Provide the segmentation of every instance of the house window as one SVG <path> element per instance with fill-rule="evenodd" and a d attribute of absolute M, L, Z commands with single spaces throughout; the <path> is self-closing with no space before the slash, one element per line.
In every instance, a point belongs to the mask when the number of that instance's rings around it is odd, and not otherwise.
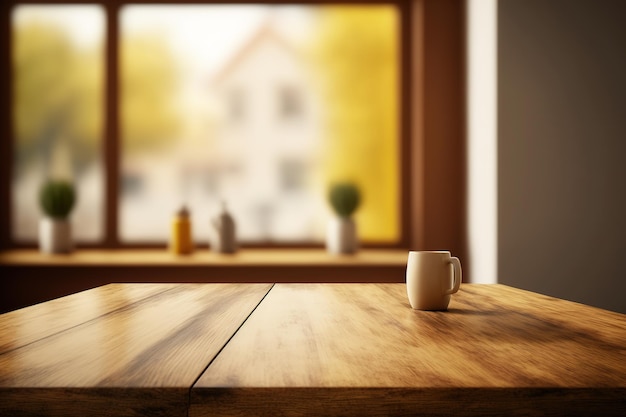
<path fill-rule="evenodd" d="M 226 99 L 227 103 L 226 107 L 227 107 L 228 116 L 227 116 L 233 125 L 238 125 L 244 121 L 245 115 L 245 97 L 243 91 L 237 89 L 233 89 L 227 93 Z"/>
<path fill-rule="evenodd" d="M 91 77 L 89 83 L 78 76 L 71 79 L 88 85 L 75 101 L 65 101 L 80 113 L 52 114 L 65 107 L 51 104 L 48 113 L 21 112 L 22 101 L 14 101 L 18 175 L 13 178 L 14 237 L 33 241 L 37 213 L 27 219 L 15 218 L 24 197 L 33 198 L 33 190 L 24 186 L 21 163 L 36 154 L 32 140 L 21 130 L 27 115 L 41 128 L 36 144 L 50 142 L 55 123 L 68 127 L 67 119 L 90 124 L 75 131 L 68 128 L 58 146 L 59 161 L 71 154 L 71 174 L 78 184 L 80 207 L 74 212 L 76 224 L 82 215 L 95 231 L 82 230 L 76 239 L 99 242 L 103 228 L 103 170 L 117 180 L 112 204 L 106 206 L 117 213 L 106 229 L 119 244 L 161 244 L 167 240 L 171 216 L 181 205 L 189 206 L 201 240 L 208 228 L 201 227 L 225 200 L 237 221 L 239 236 L 244 242 L 323 242 L 325 224 L 330 214 L 326 198 L 328 186 L 336 181 L 354 181 L 361 189 L 364 201 L 356 216 L 362 240 L 394 244 L 401 240 L 400 195 L 400 62 L 400 10 L 395 4 L 330 5 L 168 4 L 122 4 L 103 13 L 101 6 L 17 6 L 13 16 L 14 46 L 29 48 L 32 40 L 20 36 L 24 11 L 54 9 L 69 17 L 71 10 L 85 10 L 98 17 L 69 19 L 60 25 L 70 40 L 73 21 L 98 33 L 88 50 L 83 48 L 81 70 Z M 117 66 L 114 105 L 103 107 L 103 67 L 111 69 L 103 58 L 105 27 L 114 28 L 116 44 L 106 52 L 116 54 Z M 66 93 L 82 90 L 67 83 L 29 80 L 31 61 L 25 60 L 16 71 L 13 84 L 27 92 L 40 91 L 41 85 L 52 85 Z M 101 159 L 103 119 L 110 111 L 116 111 L 108 140 L 117 141 L 113 177 Z M 284 129 L 284 120 L 302 120 L 297 129 Z M 21 232 L 20 223 L 32 228 L 30 234 Z M 48 71 L 55 67 L 44 62 L 40 67 Z M 115 19 L 117 23 L 109 26 L 106 19 Z M 76 38 L 85 43 L 87 35 Z"/>
<path fill-rule="evenodd" d="M 286 194 L 295 193 L 303 191 L 306 191 L 307 185 L 307 163 L 297 159 L 287 159 L 280 162 L 280 179 L 282 192 Z"/>
<path fill-rule="evenodd" d="M 284 120 L 292 120 L 303 116 L 302 99 L 297 88 L 285 86 L 279 89 L 278 99 L 279 105 L 278 104 L 280 118 Z"/>

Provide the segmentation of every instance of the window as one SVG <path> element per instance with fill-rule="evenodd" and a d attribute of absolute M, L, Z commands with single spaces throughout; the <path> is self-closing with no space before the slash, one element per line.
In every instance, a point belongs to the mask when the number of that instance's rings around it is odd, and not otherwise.
<path fill-rule="evenodd" d="M 88 134 L 75 134 L 70 144 L 56 147 L 54 160 L 80 158 L 81 169 L 73 168 L 70 173 L 79 185 L 80 207 L 73 213 L 76 224 L 84 217 L 78 241 L 102 241 L 104 226 L 104 169 L 100 150 L 105 113 L 102 71 L 107 68 L 103 47 L 107 19 L 116 19 L 118 46 L 107 51 L 117 53 L 118 80 L 113 109 L 118 111 L 111 135 L 118 141 L 115 170 L 117 192 L 107 210 L 116 210 L 115 223 L 106 228 L 120 244 L 164 243 L 167 239 L 171 217 L 180 205 L 190 206 L 198 242 L 208 233 L 209 219 L 225 200 L 237 220 L 240 237 L 244 242 L 322 242 L 327 218 L 331 215 L 326 200 L 327 187 L 334 181 L 353 180 L 361 187 L 364 203 L 356 215 L 362 240 L 392 245 L 401 239 L 400 153 L 401 135 L 400 9 L 394 4 L 338 5 L 198 5 L 132 4 L 114 8 L 115 16 L 106 15 L 99 5 L 69 6 L 18 6 L 14 11 L 54 9 L 67 16 L 71 9 L 95 10 L 97 23 L 82 23 L 98 33 L 88 55 L 92 79 L 85 104 L 75 106 L 88 114 L 74 116 L 82 123 L 90 122 Z M 18 219 L 24 206 L 34 207 L 33 191 L 23 186 L 21 170 L 13 179 L 14 224 L 26 224 L 32 232 L 20 234 L 18 225 L 12 232 L 13 239 L 33 240 L 37 213 L 24 220 Z M 19 103 L 15 103 L 16 159 L 31 152 L 22 149 L 19 122 L 21 116 Z M 21 30 L 21 19 L 12 18 L 13 32 Z M 22 69 L 16 69 L 14 84 L 22 82 Z M 17 195 L 30 197 L 30 203 L 21 203 Z M 53 120 L 62 120 L 62 116 L 48 116 Z M 72 24 L 62 23 L 66 31 Z"/>
<path fill-rule="evenodd" d="M 295 193 L 306 190 L 308 173 L 306 162 L 295 159 L 287 159 L 282 161 L 281 160 L 280 171 L 280 179 L 282 191 L 284 194 Z"/>
<path fill-rule="evenodd" d="M 73 214 L 75 238 L 84 241 L 96 241 L 102 238 L 103 198 L 103 169 L 99 151 L 102 142 L 104 13 L 101 7 L 94 5 L 69 6 L 65 5 L 18 5 L 11 14 L 13 45 L 12 55 L 13 79 L 13 92 L 12 97 L 14 141 L 12 191 L 11 195 L 13 210 L 12 233 L 15 240 L 19 242 L 36 240 L 40 214 L 37 196 L 43 179 L 50 175 L 74 179 L 80 196 Z"/>
<path fill-rule="evenodd" d="M 279 112 L 280 118 L 286 121 L 296 119 L 303 116 L 302 100 L 299 92 L 297 88 L 288 86 L 286 86 L 279 89 L 278 101 L 279 103 Z"/>
<path fill-rule="evenodd" d="M 233 89 L 226 94 L 228 94 L 225 100 L 227 103 L 226 105 L 228 113 L 228 117 L 233 125 L 238 125 L 244 121 L 245 115 L 245 99 L 243 91 L 237 89 Z"/>

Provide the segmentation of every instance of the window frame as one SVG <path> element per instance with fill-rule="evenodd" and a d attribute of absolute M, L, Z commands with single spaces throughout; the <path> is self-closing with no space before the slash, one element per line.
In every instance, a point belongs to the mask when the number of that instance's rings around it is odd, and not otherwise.
<path fill-rule="evenodd" d="M 464 181 L 464 47 L 464 0 L 344 0 L 339 3 L 352 4 L 393 4 L 398 8 L 400 19 L 398 38 L 400 42 L 399 138 L 398 173 L 400 184 L 399 202 L 400 236 L 397 242 L 363 242 L 362 246 L 374 248 L 449 249 L 458 253 L 464 251 L 464 227 L 464 205 L 465 188 Z M 163 247 L 165 243 L 121 243 L 118 234 L 118 203 L 120 187 L 120 157 L 118 100 L 119 96 L 118 55 L 119 37 L 119 11 L 125 4 L 175 4 L 170 0 L 148 0 L 128 1 L 118 0 L 82 1 L 30 0 L 20 1 L 10 0 L 0 4 L 0 107 L 6 110 L 0 114 L 0 237 L 0 249 L 35 248 L 36 242 L 25 244 L 14 241 L 11 235 L 11 185 L 13 158 L 11 50 L 11 13 L 13 6 L 21 4 L 94 4 L 103 7 L 105 14 L 105 92 L 103 140 L 102 153 L 105 167 L 104 208 L 104 234 L 101 241 L 92 243 L 78 243 L 80 248 L 120 249 L 129 248 L 152 248 Z M 315 248 L 324 244 L 310 242 L 290 243 L 262 242 L 244 244 L 243 247 Z M 265 4 L 334 4 L 338 3 L 325 0 L 285 1 L 256 1 Z M 438 165 L 448 166 L 457 165 L 444 178 L 435 178 L 441 170 Z M 218 4 L 223 2 L 188 0 L 184 4 Z M 447 196 L 434 189 L 447 187 Z"/>

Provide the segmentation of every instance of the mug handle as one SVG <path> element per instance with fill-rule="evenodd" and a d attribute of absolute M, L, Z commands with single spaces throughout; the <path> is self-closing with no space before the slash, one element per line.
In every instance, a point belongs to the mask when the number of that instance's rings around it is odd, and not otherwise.
<path fill-rule="evenodd" d="M 445 292 L 445 295 L 448 295 L 456 293 L 459 290 L 462 279 L 462 271 L 460 261 L 457 257 L 451 257 L 449 263 L 453 265 L 454 271 L 454 283 L 453 287 Z"/>

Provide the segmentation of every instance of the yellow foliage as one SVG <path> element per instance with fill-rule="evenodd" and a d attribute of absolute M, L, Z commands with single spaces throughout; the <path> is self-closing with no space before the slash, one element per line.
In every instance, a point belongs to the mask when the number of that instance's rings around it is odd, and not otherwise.
<path fill-rule="evenodd" d="M 327 132 L 325 147 L 325 184 L 340 181 L 351 181 L 359 185 L 363 198 L 363 203 L 356 215 L 360 237 L 365 240 L 378 241 L 393 241 L 398 239 L 400 234 L 399 213 L 399 78 L 398 33 L 399 26 L 397 10 L 392 6 L 361 7 L 347 6 L 327 6 L 321 13 L 320 38 L 314 49 L 325 97 Z"/>
<path fill-rule="evenodd" d="M 14 35 L 12 63 L 15 76 L 13 85 L 14 121 L 19 166 L 31 162 L 34 156 L 44 151 L 44 158 L 50 158 L 54 148 L 62 142 L 81 151 L 74 154 L 75 162 L 88 163 L 97 153 L 102 133 L 103 113 L 102 96 L 103 61 L 100 48 L 85 52 L 76 49 L 63 31 L 54 25 L 33 22 L 29 24 L 14 27 Z"/>
<path fill-rule="evenodd" d="M 77 49 L 63 28 L 51 23 L 32 22 L 13 27 L 14 38 L 12 59 L 14 76 L 13 90 L 14 116 L 18 161 L 18 167 L 24 168 L 30 163 L 41 161 L 36 156 L 42 155 L 47 163 L 57 148 L 62 145 L 71 150 L 73 163 L 89 164 L 99 155 L 103 138 L 104 102 L 104 58 L 102 46 L 86 50 Z M 121 48 L 120 103 L 121 129 L 124 151 L 129 152 L 152 148 L 173 138 L 179 129 L 179 116 L 173 108 L 175 104 L 176 75 L 173 57 L 163 39 L 151 35 L 123 37 Z"/>
<path fill-rule="evenodd" d="M 148 33 L 141 35 L 131 35 L 122 37 L 120 65 L 121 67 L 120 118 L 124 152 L 131 152 L 153 150 L 175 139 L 180 130 L 180 117 L 175 108 L 176 101 L 177 77 L 174 58 L 165 40 L 159 34 Z"/>

